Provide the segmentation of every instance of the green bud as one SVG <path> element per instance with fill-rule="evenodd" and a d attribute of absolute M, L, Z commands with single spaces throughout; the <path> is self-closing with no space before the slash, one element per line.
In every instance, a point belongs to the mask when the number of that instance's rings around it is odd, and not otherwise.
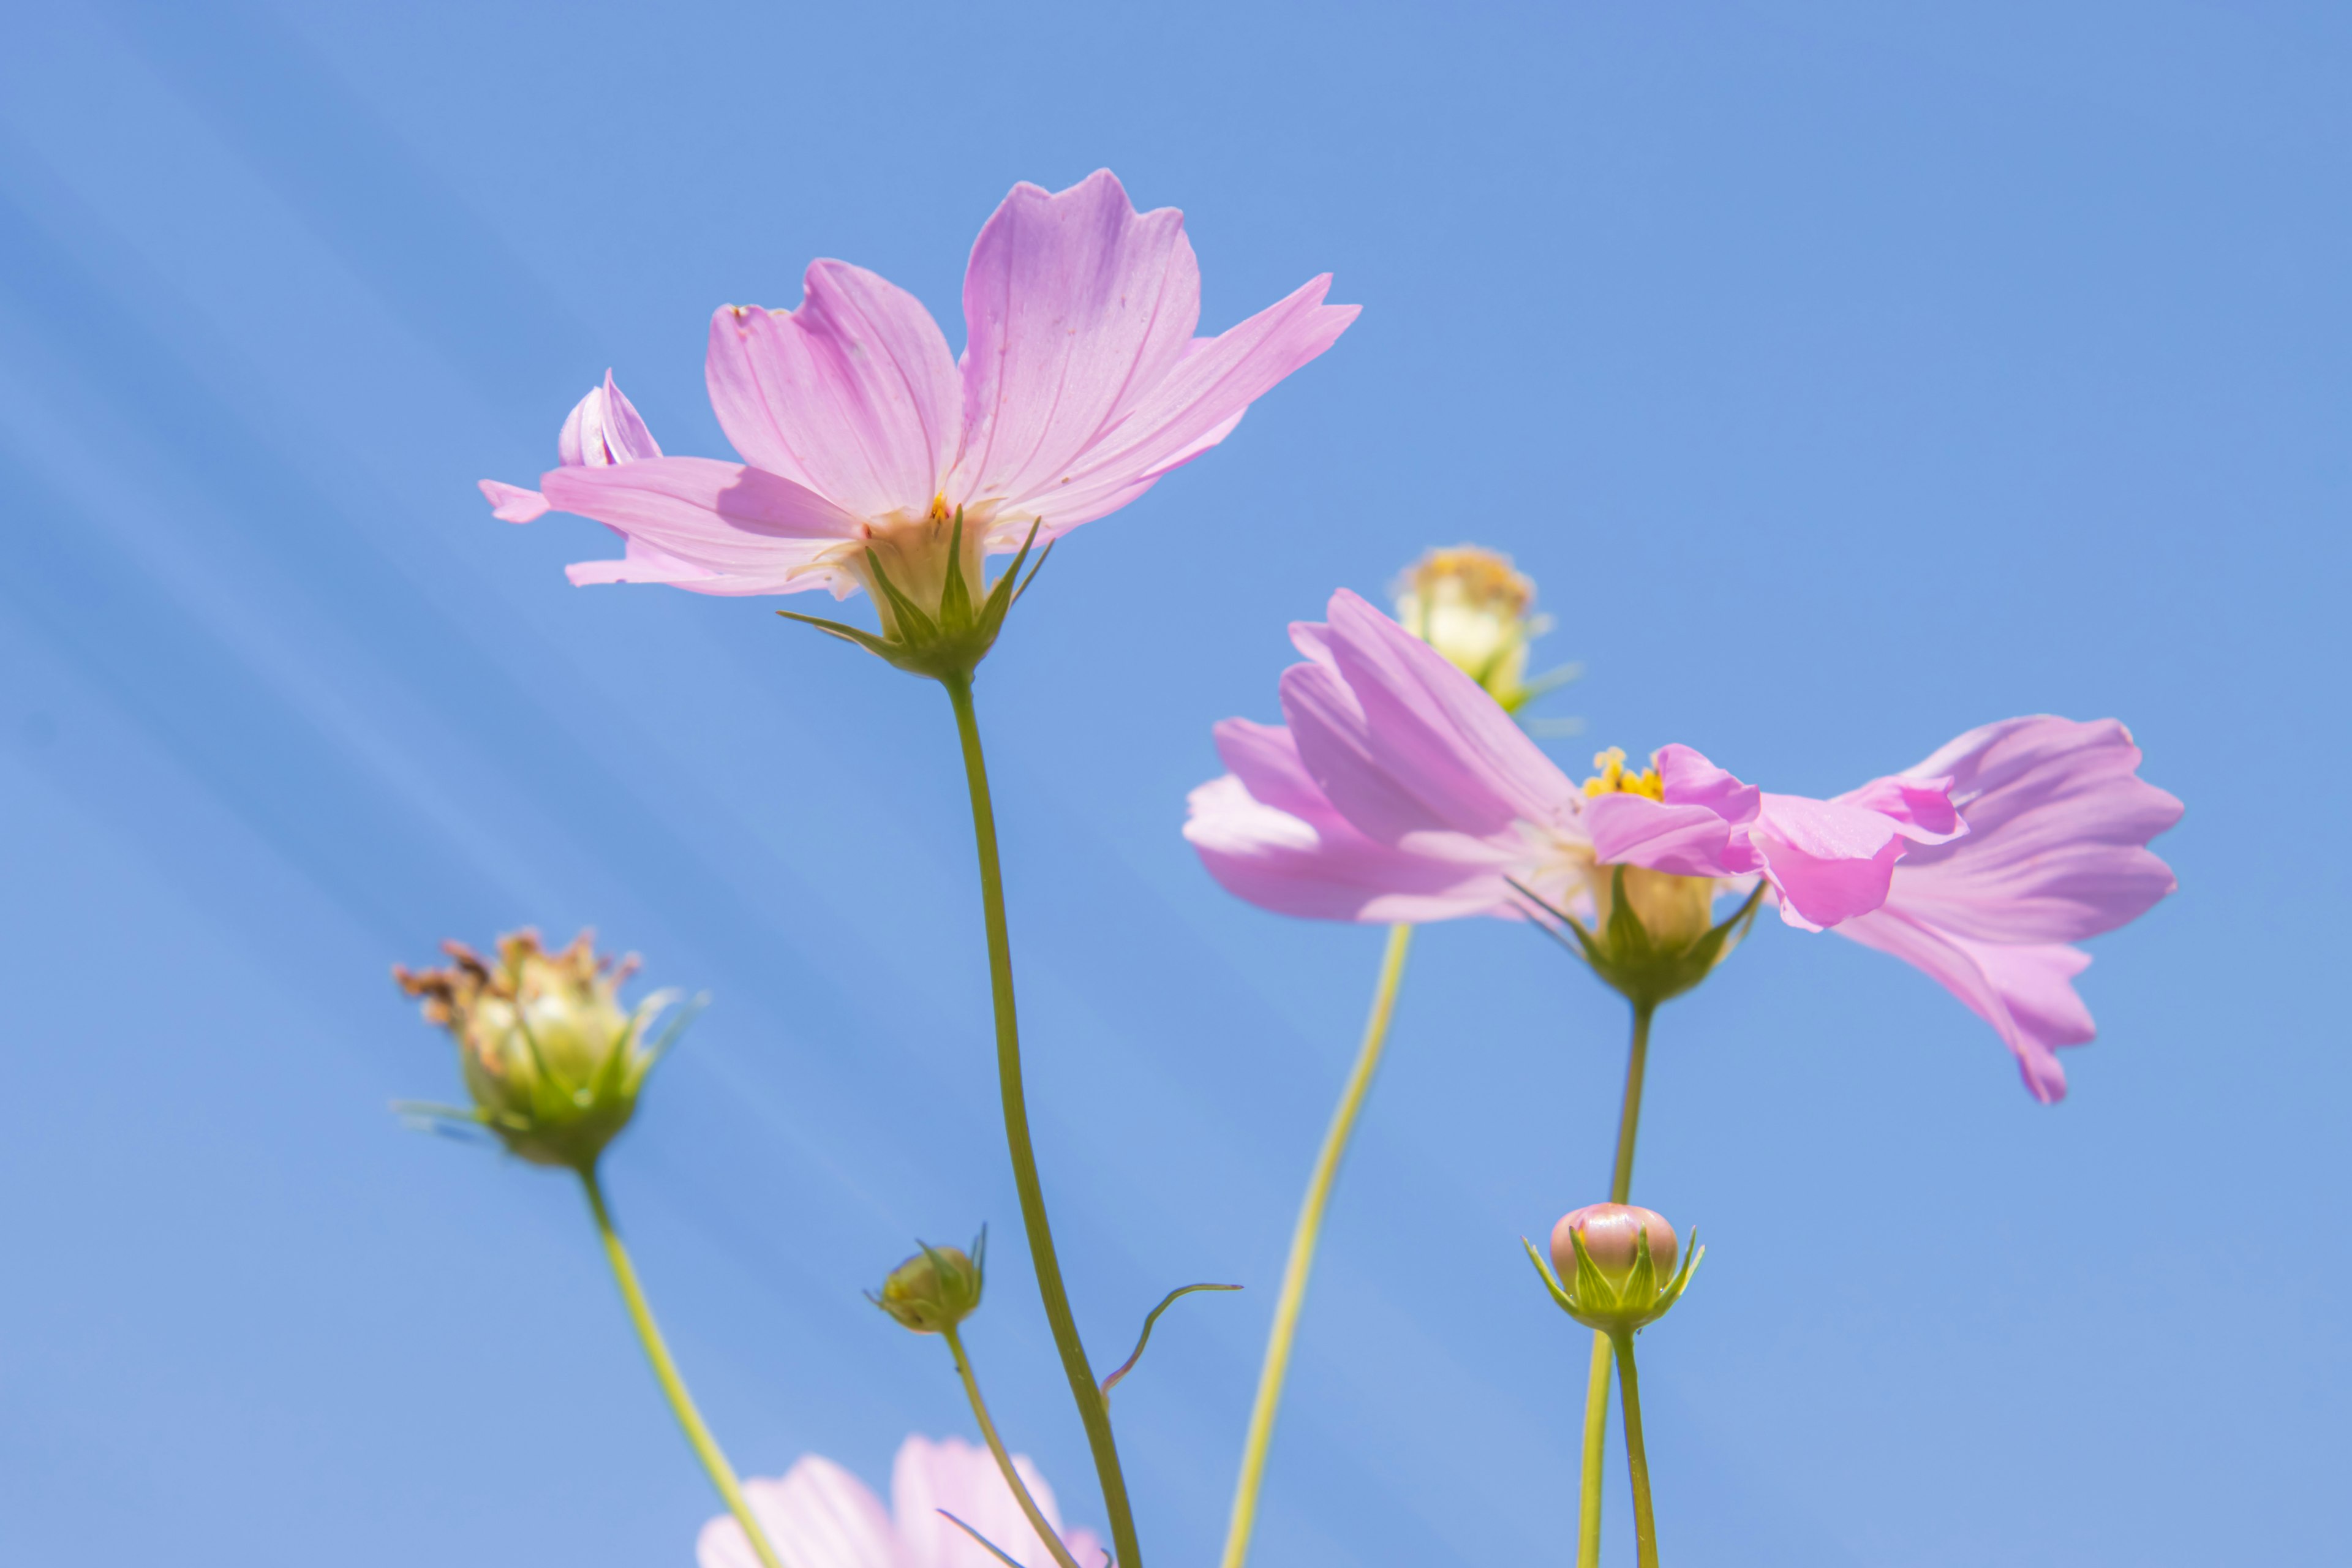
<path fill-rule="evenodd" d="M 1525 1245 L 1530 1258 L 1557 1304 L 1580 1324 L 1613 1334 L 1630 1333 L 1664 1315 L 1681 1297 L 1706 1249 L 1696 1246 L 1678 1271 L 1674 1268 L 1680 1244 L 1671 1225 L 1654 1210 L 1608 1202 L 1589 1205 L 1565 1215 L 1553 1229 L 1549 1244 L 1558 1276 L 1530 1242 Z"/>
<path fill-rule="evenodd" d="M 919 1333 L 940 1333 L 950 1331 L 979 1307 L 983 1290 L 985 1236 L 984 1229 L 969 1255 L 961 1249 L 919 1244 L 921 1250 L 903 1262 L 888 1274 L 878 1294 L 868 1292 L 868 1299 L 902 1325 Z"/>
<path fill-rule="evenodd" d="M 1397 582 L 1394 588 L 1397 621 L 1478 682 L 1508 712 L 1516 712 L 1546 691 L 1573 677 L 1572 668 L 1528 680 L 1527 668 L 1531 641 L 1550 628 L 1549 617 L 1532 613 L 1537 585 L 1515 568 L 1510 556 L 1475 545 L 1428 550 Z"/>
<path fill-rule="evenodd" d="M 510 1152 L 531 1163 L 586 1171 L 631 1119 L 646 1076 L 684 1024 L 683 1016 L 649 1047 L 645 1039 L 650 1024 L 676 1000 L 676 992 L 655 993 L 630 1010 L 621 1005 L 617 990 L 635 966 L 635 958 L 616 962 L 595 953 L 592 933 L 583 931 L 568 949 L 550 953 L 529 930 L 501 937 L 495 964 L 454 941 L 444 945 L 453 963 L 446 969 L 414 971 L 395 965 L 394 978 L 406 993 L 423 999 L 426 1021 L 446 1029 L 457 1045 L 461 1072 L 475 1107 L 468 1119 L 494 1132 Z"/>

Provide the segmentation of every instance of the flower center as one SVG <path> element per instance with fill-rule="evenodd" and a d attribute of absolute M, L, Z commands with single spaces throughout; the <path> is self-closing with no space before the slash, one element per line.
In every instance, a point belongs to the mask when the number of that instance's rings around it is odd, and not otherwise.
<path fill-rule="evenodd" d="M 1588 798 L 1620 793 L 1642 795 L 1663 803 L 1663 783 L 1661 775 L 1654 766 L 1633 773 L 1624 767 L 1626 754 L 1622 749 L 1613 747 L 1594 754 L 1593 763 L 1596 773 L 1582 784 L 1582 792 Z"/>

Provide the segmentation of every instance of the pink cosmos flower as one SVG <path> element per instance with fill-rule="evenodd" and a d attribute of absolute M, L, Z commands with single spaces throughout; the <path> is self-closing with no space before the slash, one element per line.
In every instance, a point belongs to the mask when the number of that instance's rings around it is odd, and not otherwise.
<path fill-rule="evenodd" d="M 2064 1092 L 2053 1048 L 2091 1039 L 2092 1020 L 2069 983 L 2089 960 L 2067 943 L 2126 923 L 2173 889 L 2172 873 L 2144 845 L 2179 818 L 2180 803 L 2136 776 L 2140 754 L 2121 724 L 2030 716 L 1971 731 L 1916 766 L 1827 801 L 1761 792 L 1681 745 L 1660 752 L 1655 773 L 1628 788 L 1611 773 L 1583 787 L 1572 784 L 1472 680 L 1362 599 L 1343 590 L 1331 600 L 1328 624 L 1293 626 L 1293 640 L 1307 658 L 1280 681 L 1286 728 L 1227 720 L 1214 732 L 1229 773 L 1192 791 L 1185 835 L 1226 889 L 1279 913 L 1377 922 L 1529 914 L 1515 881 L 1557 907 L 1589 914 L 1609 868 L 1621 865 L 1696 879 L 1701 897 L 1761 879 L 1789 925 L 1836 931 L 1922 967 L 1990 1024 L 2017 1056 L 2030 1090 L 2046 1102 Z"/>
<path fill-rule="evenodd" d="M 986 1550 L 942 1514 L 953 1514 L 1027 1568 L 1053 1568 L 1053 1558 L 1021 1510 L 987 1449 L 953 1437 L 935 1443 L 917 1434 L 906 1439 L 894 1460 L 890 1511 L 855 1476 L 828 1459 L 813 1455 L 803 1458 L 780 1479 L 751 1479 L 743 1487 L 752 1512 L 789 1568 L 1003 1568 Z M 1014 1456 L 1014 1465 L 1037 1505 L 1082 1568 L 1105 1561 L 1102 1542 L 1088 1531 L 1063 1528 L 1052 1491 L 1025 1456 Z M 696 1552 L 700 1568 L 760 1568 L 750 1542 L 733 1517 L 722 1515 L 705 1524 Z"/>
<path fill-rule="evenodd" d="M 834 260 L 814 262 L 797 310 L 722 306 L 712 321 L 706 373 L 716 416 L 743 461 L 665 456 L 609 377 L 566 422 L 561 466 L 542 476 L 538 492 L 485 480 L 497 517 L 524 522 L 553 507 L 604 521 L 628 540 L 625 557 L 570 567 L 572 582 L 663 582 L 705 594 L 782 594 L 827 585 L 838 598 L 866 580 L 868 550 L 918 605 L 935 605 L 950 570 L 976 588 L 983 555 L 1019 549 L 1034 526 L 1041 543 L 1134 500 L 1164 474 L 1223 440 L 1255 399 L 1330 346 L 1358 310 L 1325 303 L 1328 273 L 1221 335 L 1199 338 L 1200 273 L 1176 208 L 1138 214 L 1108 170 L 1056 194 L 1018 184 L 980 232 L 964 280 L 967 345 L 959 360 L 921 303 L 876 274 Z M 950 518 L 963 513 L 961 559 L 950 561 Z"/>

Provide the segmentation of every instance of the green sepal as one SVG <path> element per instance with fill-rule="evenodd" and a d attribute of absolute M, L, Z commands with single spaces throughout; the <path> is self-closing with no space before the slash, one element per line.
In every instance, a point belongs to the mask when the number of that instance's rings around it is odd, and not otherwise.
<path fill-rule="evenodd" d="M 1574 1316 L 1577 1309 L 1573 1300 L 1561 1285 L 1549 1264 L 1528 1238 L 1523 1237 L 1522 1241 L 1529 1258 L 1556 1304 L 1566 1313 Z"/>
<path fill-rule="evenodd" d="M 806 624 L 857 646 L 903 671 L 943 681 L 967 681 L 992 647 L 1011 607 L 1035 579 L 1053 546 L 1039 553 L 1026 578 L 1020 577 L 1043 522 L 1037 520 L 1010 567 L 999 577 L 975 611 L 960 563 L 964 518 L 961 507 L 955 514 L 950 543 L 953 553 L 936 616 L 924 611 L 890 579 L 875 552 L 868 550 L 865 561 L 896 629 L 894 635 L 878 635 L 834 620 L 785 610 L 775 612 L 783 617 Z"/>

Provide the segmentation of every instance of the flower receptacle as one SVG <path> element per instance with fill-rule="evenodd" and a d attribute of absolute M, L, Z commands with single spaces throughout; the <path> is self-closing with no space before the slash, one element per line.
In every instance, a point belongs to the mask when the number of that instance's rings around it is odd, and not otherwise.
<path fill-rule="evenodd" d="M 1727 956 L 1754 921 L 1764 888 L 1760 880 L 1732 915 L 1718 922 L 1711 919 L 1716 881 L 1620 865 L 1593 868 L 1590 882 L 1596 917 L 1590 926 L 1515 881 L 1512 886 L 1549 919 L 1549 927 L 1606 983 L 1640 1008 L 1653 1008 L 1696 987 Z"/>
<path fill-rule="evenodd" d="M 1024 579 L 1022 574 L 1042 524 L 1033 525 L 1016 557 L 992 586 L 983 587 L 983 552 L 978 531 L 967 534 L 964 514 L 960 508 L 950 518 L 936 515 L 922 528 L 945 538 L 875 537 L 845 563 L 874 596 L 881 626 L 880 636 L 833 620 L 782 610 L 776 613 L 859 646 L 902 670 L 946 682 L 967 681 L 992 647 L 1010 609 L 1034 579 L 1053 547 L 1050 542 Z"/>

